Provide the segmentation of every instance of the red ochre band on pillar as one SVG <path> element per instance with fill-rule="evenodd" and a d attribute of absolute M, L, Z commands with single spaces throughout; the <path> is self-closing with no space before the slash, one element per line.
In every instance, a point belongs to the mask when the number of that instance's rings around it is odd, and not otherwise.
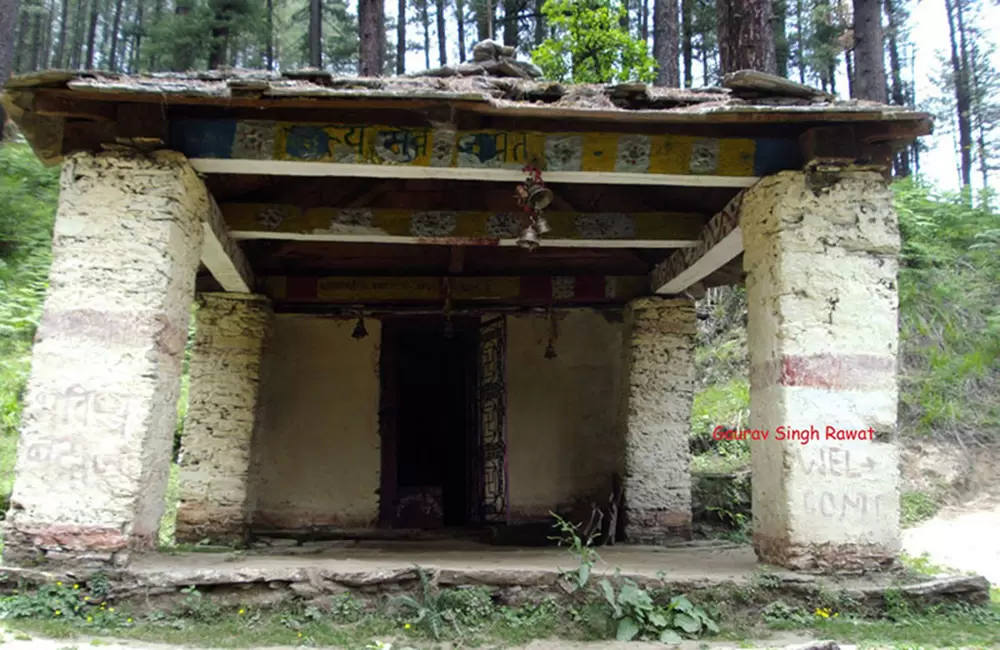
<path fill-rule="evenodd" d="M 751 368 L 751 384 L 760 387 L 774 385 L 842 390 L 869 390 L 893 387 L 896 374 L 896 360 L 894 356 L 882 356 L 861 354 L 851 355 L 823 355 L 804 356 L 790 355 Z"/>

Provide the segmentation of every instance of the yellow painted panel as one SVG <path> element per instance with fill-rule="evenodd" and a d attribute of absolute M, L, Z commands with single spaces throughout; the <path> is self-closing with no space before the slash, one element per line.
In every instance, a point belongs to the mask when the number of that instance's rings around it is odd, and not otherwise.
<path fill-rule="evenodd" d="M 755 142 L 749 139 L 727 139 L 720 142 L 719 160 L 717 174 L 725 176 L 754 176 Z"/>
<path fill-rule="evenodd" d="M 520 278 L 513 277 L 467 278 L 457 277 L 448 279 L 452 298 L 457 299 L 513 299 L 520 296 Z"/>
<path fill-rule="evenodd" d="M 389 300 L 434 299 L 439 298 L 442 294 L 440 278 L 392 278 L 348 277 L 327 277 L 319 279 L 317 287 L 317 297 L 321 300 Z"/>
<path fill-rule="evenodd" d="M 666 135 L 664 136 L 657 136 L 653 138 L 650 160 L 649 173 L 662 174 L 688 174 L 694 138 L 689 136 Z"/>
<path fill-rule="evenodd" d="M 492 213 L 484 212 L 458 212 L 456 215 L 456 225 L 453 232 L 453 236 L 458 237 L 482 238 L 487 237 L 487 227 L 488 221 Z"/>
<path fill-rule="evenodd" d="M 584 135 L 584 148 L 581 169 L 588 172 L 613 172 L 615 168 L 619 138 L 617 134 L 589 133 Z"/>

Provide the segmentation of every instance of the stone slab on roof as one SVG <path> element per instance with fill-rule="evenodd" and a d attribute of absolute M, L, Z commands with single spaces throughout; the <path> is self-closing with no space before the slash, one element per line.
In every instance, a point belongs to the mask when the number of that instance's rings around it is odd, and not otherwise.
<path fill-rule="evenodd" d="M 732 115 L 738 121 L 754 119 L 746 114 L 765 113 L 810 116 L 821 122 L 833 114 L 874 121 L 916 120 L 930 122 L 929 116 L 906 107 L 888 106 L 861 100 L 839 100 L 817 90 L 775 76 L 746 71 L 727 76 L 723 87 L 696 89 L 663 88 L 642 83 L 572 85 L 520 77 L 454 73 L 447 76 L 422 75 L 376 78 L 338 77 L 323 71 L 304 70 L 283 74 L 247 70 L 225 69 L 203 72 L 126 75 L 95 71 L 49 71 L 13 77 L 6 85 L 7 92 L 61 89 L 102 101 L 157 101 L 225 105 L 235 100 L 273 104 L 282 100 L 314 100 L 320 107 L 324 100 L 376 99 L 383 100 L 423 100 L 485 105 L 489 112 L 534 115 L 541 117 L 573 116 L 628 120 L 641 116 L 648 119 L 677 117 L 687 121 L 700 121 L 698 116 Z"/>

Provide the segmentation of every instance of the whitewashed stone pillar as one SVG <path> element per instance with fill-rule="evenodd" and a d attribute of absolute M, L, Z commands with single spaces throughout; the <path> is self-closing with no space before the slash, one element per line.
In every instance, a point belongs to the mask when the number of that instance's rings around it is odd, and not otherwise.
<path fill-rule="evenodd" d="M 5 527 L 4 561 L 30 564 L 38 560 L 126 564 L 130 550 L 150 548 L 154 544 L 164 503 L 189 314 L 203 237 L 202 216 L 210 204 L 203 184 L 181 154 L 160 152 L 146 156 L 118 153 L 72 155 L 63 164 L 48 291 L 33 350 L 32 367 L 24 404 L 14 486 Z"/>
<path fill-rule="evenodd" d="M 251 448 L 256 420 L 261 356 L 271 317 L 270 305 L 266 297 L 249 294 L 219 293 L 199 295 L 195 337 L 189 368 L 188 408 L 185 420 L 180 463 L 180 503 L 178 509 L 176 534 L 179 541 L 198 541 L 206 538 L 216 542 L 243 541 L 252 507 L 250 489 Z"/>
<path fill-rule="evenodd" d="M 897 260 L 899 237 L 891 192 L 880 175 L 868 172 L 842 173 L 832 177 L 812 179 L 802 172 L 786 172 L 762 180 L 745 195 L 741 213 L 749 315 L 749 348 L 751 368 L 751 428 L 770 431 L 769 440 L 752 443 L 754 545 L 760 560 L 796 569 L 827 571 L 859 571 L 891 566 L 899 548 L 898 460 L 895 445 L 897 397 Z M 837 431 L 865 432 L 851 441 Z M 806 432 L 789 439 L 790 428 Z"/>
<path fill-rule="evenodd" d="M 647 297 L 632 301 L 625 311 L 625 321 L 623 373 L 624 468 L 625 536 L 629 543 L 660 544 L 673 539 L 689 539 L 691 535 L 691 495 L 689 433 L 694 384 L 694 342 L 696 330 L 694 301 L 687 299 L 670 299 Z"/>

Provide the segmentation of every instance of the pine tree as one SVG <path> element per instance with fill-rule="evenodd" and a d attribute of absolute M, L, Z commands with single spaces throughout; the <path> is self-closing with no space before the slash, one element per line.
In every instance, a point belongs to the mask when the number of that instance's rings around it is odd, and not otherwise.
<path fill-rule="evenodd" d="M 854 12 L 853 32 L 854 42 L 854 64 L 855 72 L 852 86 L 853 90 L 852 96 L 887 104 L 886 79 L 884 64 L 885 44 L 883 38 L 881 0 L 853 0 Z"/>
<path fill-rule="evenodd" d="M 656 85 L 671 87 L 679 87 L 680 77 L 678 63 L 678 7 L 677 0 L 654 0 L 653 55 L 658 67 Z"/>
<path fill-rule="evenodd" d="M 383 0 L 359 0 L 359 10 L 358 19 L 360 44 L 358 74 L 362 76 L 381 76 L 383 71 L 383 61 L 385 46 L 384 13 Z"/>
<path fill-rule="evenodd" d="M 718 40 L 721 72 L 724 74 L 744 69 L 758 70 L 770 73 L 777 72 L 774 35 L 772 25 L 772 0 L 718 0 Z"/>

